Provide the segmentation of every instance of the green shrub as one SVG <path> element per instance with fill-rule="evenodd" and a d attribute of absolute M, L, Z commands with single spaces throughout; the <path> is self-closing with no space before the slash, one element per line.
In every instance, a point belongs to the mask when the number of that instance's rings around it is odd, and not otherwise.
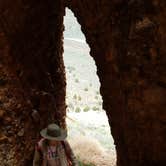
<path fill-rule="evenodd" d="M 84 112 L 88 112 L 90 109 L 89 105 L 88 107 L 87 105 L 83 110 Z"/>
<path fill-rule="evenodd" d="M 81 112 L 81 109 L 78 107 L 76 107 L 75 112 L 77 113 Z"/>
<path fill-rule="evenodd" d="M 73 99 L 77 100 L 77 96 L 76 93 L 73 97 Z"/>
<path fill-rule="evenodd" d="M 74 109 L 74 107 L 72 103 L 70 103 L 66 106 L 69 107 L 67 108 Z"/>
<path fill-rule="evenodd" d="M 84 164 L 83 162 L 79 161 L 78 160 L 78 165 L 81 166 L 95 166 L 92 164 Z"/>
<path fill-rule="evenodd" d="M 99 97 L 97 96 L 95 96 L 96 101 Z"/>
<path fill-rule="evenodd" d="M 101 110 L 97 107 L 95 105 L 92 109 L 95 111 L 98 111 Z"/>
<path fill-rule="evenodd" d="M 101 105 L 102 105 L 102 101 L 99 101 L 98 104 Z"/>
<path fill-rule="evenodd" d="M 82 97 L 81 99 L 81 96 L 78 96 L 78 100 L 81 101 Z"/>
<path fill-rule="evenodd" d="M 77 79 L 75 79 L 75 82 L 78 83 L 80 81 Z"/>
<path fill-rule="evenodd" d="M 67 69 L 71 71 L 72 71 L 76 70 L 75 67 L 71 66 L 67 66 Z"/>
<path fill-rule="evenodd" d="M 84 91 L 88 91 L 88 88 L 85 88 Z"/>

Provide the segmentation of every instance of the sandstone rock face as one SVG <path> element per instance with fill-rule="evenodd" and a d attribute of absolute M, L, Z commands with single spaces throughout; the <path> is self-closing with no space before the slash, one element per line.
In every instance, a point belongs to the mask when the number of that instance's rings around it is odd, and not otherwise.
<path fill-rule="evenodd" d="M 66 88 L 64 67 L 62 55 L 63 49 L 62 35 L 63 31 L 63 18 L 66 5 L 73 11 L 79 22 L 86 37 L 87 42 L 91 49 L 91 55 L 95 60 L 97 67 L 97 73 L 100 79 L 101 85 L 101 93 L 104 101 L 103 106 L 107 113 L 113 136 L 115 141 L 117 153 L 117 166 L 164 166 L 166 162 L 166 114 L 165 110 L 166 106 L 166 49 L 165 45 L 166 41 L 166 2 L 163 0 L 129 0 L 83 0 L 73 0 L 64 2 L 61 0 L 41 0 L 40 2 L 32 0 L 17 0 L 14 2 L 7 0 L 1 0 L 0 3 L 0 150 L 0 164 L 3 166 L 27 166 L 31 164 L 35 141 L 39 138 L 39 130 L 44 127 L 50 122 L 55 121 L 65 127 L 65 88 Z"/>
<path fill-rule="evenodd" d="M 78 1 L 73 0 L 65 4 L 74 12 L 74 13 L 82 27 L 82 30 L 86 36 L 87 42 L 91 49 L 91 55 L 95 59 L 101 84 L 101 92 L 104 101 L 103 106 L 107 113 L 112 130 L 112 134 L 115 141 L 117 153 L 117 165 L 124 166 L 142 166 L 146 165 L 150 166 L 159 165 L 165 165 L 166 161 L 166 145 L 165 141 L 166 137 L 166 128 L 165 124 L 166 120 L 166 114 L 165 110 L 166 102 L 166 58 L 165 53 L 166 49 L 164 47 L 166 39 L 165 33 L 166 31 L 166 25 L 165 14 L 166 2 L 161 0 L 151 1 L 135 0 L 131 1 L 123 0 L 113 1 L 115 0 Z"/>
<path fill-rule="evenodd" d="M 9 0 L 2 0 L 0 3 L 0 166 L 28 166 L 33 165 L 31 161 L 35 144 L 39 137 L 39 131 L 49 123 L 55 121 L 64 127 L 65 117 L 65 76 L 62 56 L 63 48 L 62 38 L 63 28 L 63 21 L 64 9 L 61 1 L 48 0 L 48 1 L 43 0 L 39 3 L 36 1 L 30 0 L 17 0 L 13 2 Z"/>

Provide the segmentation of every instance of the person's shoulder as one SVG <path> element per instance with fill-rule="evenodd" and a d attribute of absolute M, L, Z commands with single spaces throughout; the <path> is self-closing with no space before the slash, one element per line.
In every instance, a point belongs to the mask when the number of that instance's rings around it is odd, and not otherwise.
<path fill-rule="evenodd" d="M 67 139 L 64 140 L 60 142 L 63 144 L 69 144 L 69 143 Z"/>
<path fill-rule="evenodd" d="M 70 149 L 70 145 L 68 141 L 68 139 L 67 141 L 66 139 L 62 141 L 62 143 L 65 148 L 66 149 Z"/>

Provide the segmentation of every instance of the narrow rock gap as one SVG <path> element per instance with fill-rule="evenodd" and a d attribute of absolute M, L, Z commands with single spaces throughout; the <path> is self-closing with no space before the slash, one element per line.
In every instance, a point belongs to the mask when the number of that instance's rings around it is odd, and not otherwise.
<path fill-rule="evenodd" d="M 110 166 L 115 165 L 116 161 L 116 156 L 113 138 L 110 133 L 110 129 L 107 116 L 102 106 L 103 102 L 102 97 L 100 93 L 100 84 L 99 79 L 96 73 L 96 67 L 94 59 L 89 55 L 90 49 L 86 42 L 85 37 L 81 30 L 81 28 L 73 14 L 70 9 L 66 8 L 66 15 L 64 18 L 65 31 L 64 32 L 64 60 L 66 75 L 67 84 L 66 91 L 67 117 L 66 119 L 67 123 L 69 136 L 69 140 L 76 154 L 80 161 L 86 164 L 91 163 L 95 165 L 106 165 Z"/>

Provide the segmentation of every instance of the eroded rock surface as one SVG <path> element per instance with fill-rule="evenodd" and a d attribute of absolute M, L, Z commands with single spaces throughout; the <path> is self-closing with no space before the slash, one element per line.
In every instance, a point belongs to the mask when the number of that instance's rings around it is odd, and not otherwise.
<path fill-rule="evenodd" d="M 166 106 L 166 49 L 165 45 L 166 41 L 166 2 L 163 0 L 129 0 L 83 0 L 74 0 L 62 2 L 61 0 L 41 0 L 40 2 L 32 0 L 17 0 L 14 2 L 7 0 L 1 0 L 0 5 L 0 150 L 0 165 L 15 166 L 31 165 L 31 160 L 33 153 L 34 144 L 39 137 L 39 130 L 51 121 L 55 121 L 65 127 L 65 79 L 64 66 L 62 57 L 63 47 L 62 37 L 63 27 L 63 18 L 66 5 L 73 11 L 81 26 L 91 50 L 91 55 L 95 60 L 101 84 L 101 93 L 104 101 L 103 106 L 107 113 L 113 136 L 115 141 L 117 153 L 117 166 L 164 166 L 166 162 L 165 155 L 166 157 L 166 114 L 165 110 Z"/>

